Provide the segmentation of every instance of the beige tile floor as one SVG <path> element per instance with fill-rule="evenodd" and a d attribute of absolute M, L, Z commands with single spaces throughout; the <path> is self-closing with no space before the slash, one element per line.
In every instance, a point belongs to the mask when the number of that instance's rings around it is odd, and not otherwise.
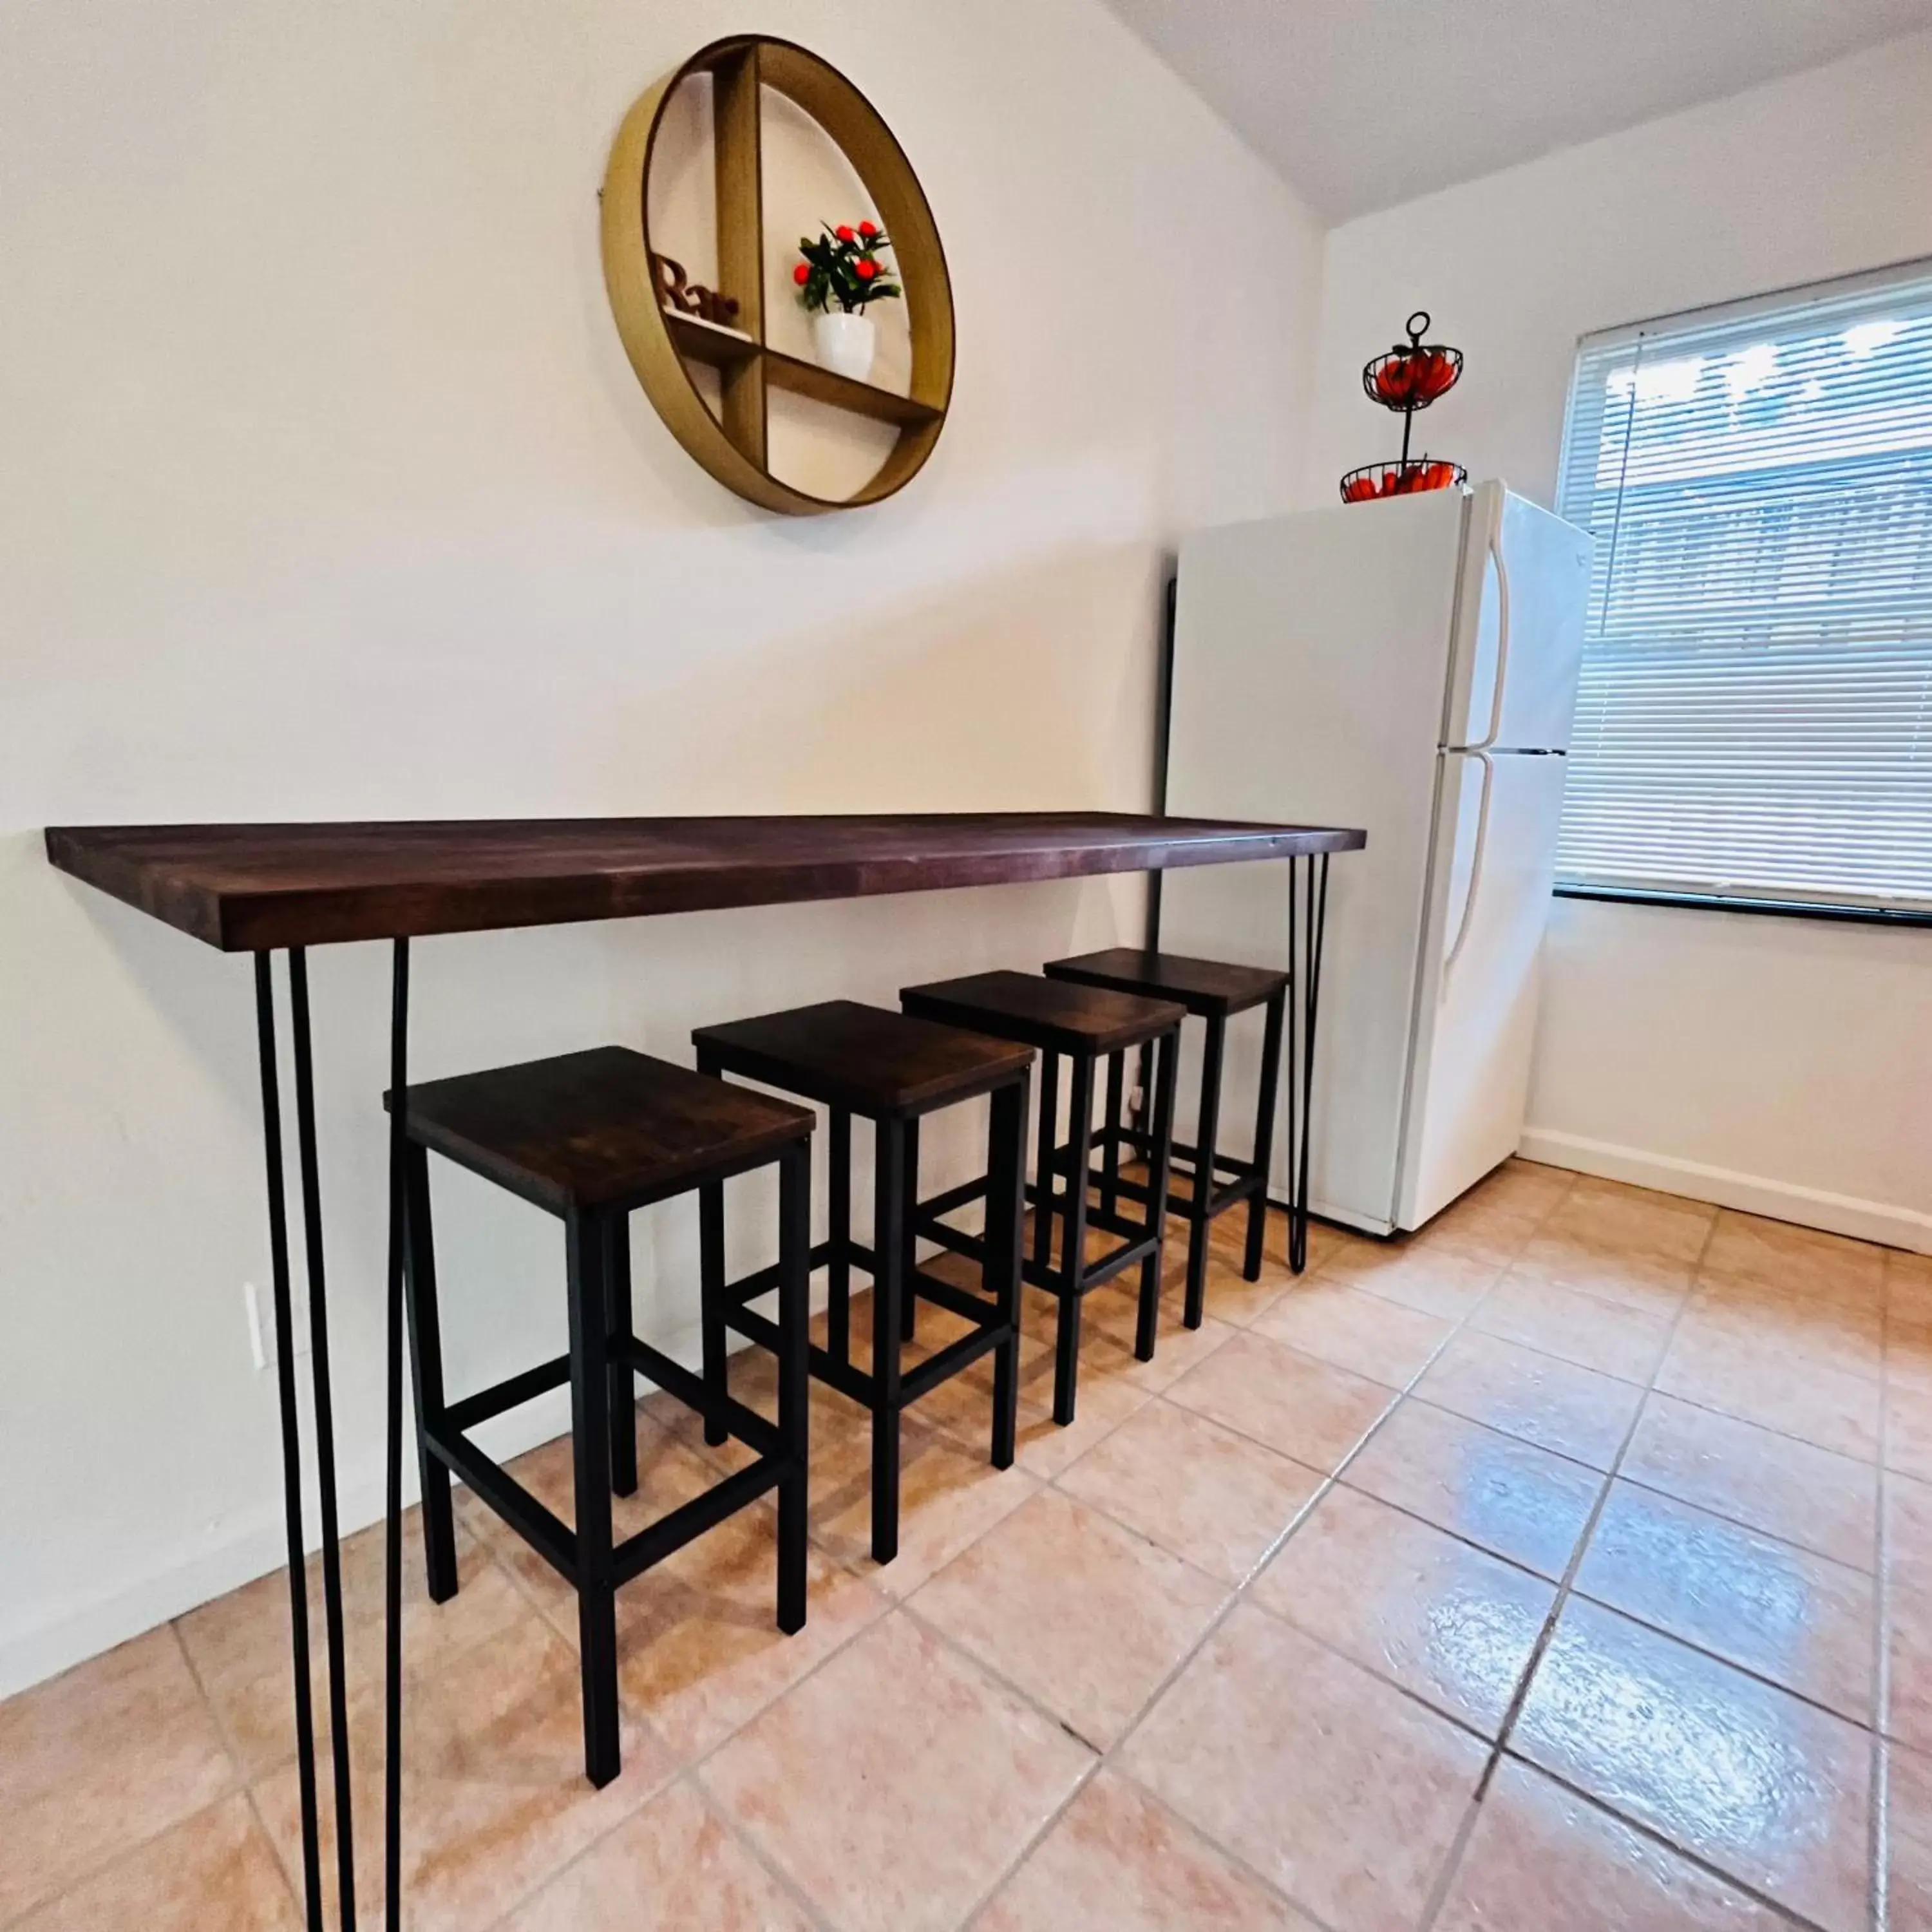
<path fill-rule="evenodd" d="M 863 1420 L 841 1397 L 815 1390 L 810 1623 L 790 1640 L 772 1629 L 770 1516 L 742 1515 L 627 1590 L 621 1619 L 626 1771 L 602 1793 L 582 1782 L 572 1605 L 554 1577 L 466 1498 L 460 1596 L 441 1609 L 410 1599 L 406 1923 L 523 1932 L 816 1928 L 821 1932 L 1177 1932 L 1184 1928 L 1550 1932 L 1552 1928 L 1932 1928 L 1932 1262 L 1753 1218 L 1513 1162 L 1415 1240 L 1389 1246 L 1318 1230 L 1304 1278 L 1272 1261 L 1259 1285 L 1239 1280 L 1226 1227 L 1201 1332 L 1180 1329 L 1178 1238 L 1156 1360 L 1132 1360 L 1131 1301 L 1111 1291 L 1090 1301 L 1078 1424 L 1051 1424 L 1050 1304 L 1030 1300 L 1019 1463 L 1002 1474 L 985 1464 L 990 1380 L 984 1366 L 923 1404 L 908 1432 L 902 1556 L 883 1572 L 868 1564 Z M 284 1586 L 268 1578 L 0 1706 L 0 1927 L 38 1931 L 294 1928 L 295 1804 Z M 365 1533 L 346 1552 L 362 1910 L 380 1902 L 380 1539 Z M 655 1398 L 640 1412 L 645 1481 L 624 1525 L 676 1504 L 718 1472 L 690 1420 Z M 567 1514 L 568 1459 L 554 1444 L 524 1460 L 522 1478 Z M 750 1400 L 770 1400 L 763 1364 L 740 1357 L 734 1372 Z M 926 1310 L 919 1347 L 946 1340 L 946 1318 Z"/>

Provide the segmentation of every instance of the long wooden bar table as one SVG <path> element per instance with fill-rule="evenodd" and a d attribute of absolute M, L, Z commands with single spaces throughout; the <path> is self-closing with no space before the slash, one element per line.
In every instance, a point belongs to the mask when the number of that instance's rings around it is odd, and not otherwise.
<path fill-rule="evenodd" d="M 340 1924 L 354 1932 L 355 1892 L 336 1480 L 306 957 L 310 946 L 385 939 L 392 944 L 390 1085 L 406 1087 L 410 940 L 428 935 L 1247 861 L 1290 862 L 1284 940 L 1293 982 L 1288 1053 L 1290 1253 L 1298 1269 L 1306 1252 L 1309 1108 L 1329 857 L 1364 845 L 1361 830 L 1100 813 L 970 814 L 61 827 L 45 832 L 52 865 L 214 947 L 253 953 L 282 1436 L 306 1914 L 310 1932 L 323 1927 L 296 1372 L 272 952 L 286 951 L 310 1322 Z M 391 1112 L 386 1366 L 386 1922 L 400 1924 L 403 1109 Z"/>

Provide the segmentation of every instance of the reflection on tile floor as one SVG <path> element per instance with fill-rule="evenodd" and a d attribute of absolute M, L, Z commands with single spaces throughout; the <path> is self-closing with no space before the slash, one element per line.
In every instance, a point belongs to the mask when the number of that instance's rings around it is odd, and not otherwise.
<path fill-rule="evenodd" d="M 1649 1928 L 1932 1930 L 1932 1263 L 1847 1240 L 1513 1162 L 1414 1239 L 1384 1244 L 1318 1228 L 1306 1276 L 1286 1272 L 1278 1221 L 1261 1282 L 1240 1279 L 1237 1223 L 1218 1234 L 1203 1330 L 1180 1328 L 1178 1228 L 1156 1362 L 1135 1361 L 1132 1295 L 1109 1290 L 1089 1301 L 1077 1424 L 1051 1423 L 1052 1304 L 1028 1295 L 1018 1467 L 988 1467 L 988 1364 L 938 1390 L 908 1421 L 901 1557 L 883 1572 L 868 1560 L 866 1420 L 842 1397 L 814 1390 L 810 1622 L 790 1640 L 772 1627 L 772 1516 L 760 1505 L 626 1588 L 619 1625 L 626 1769 L 602 1793 L 581 1780 L 573 1611 L 568 1594 L 472 1497 L 461 1498 L 460 1595 L 435 1608 L 413 1575 L 408 1597 L 405 1922 L 413 1932 L 1560 1932 Z M 0 1927 L 6 1932 L 294 1932 L 300 1926 L 285 1585 L 268 1577 L 0 1706 Z M 361 1912 L 380 1922 L 380 1532 L 344 1551 Z M 620 1526 L 676 1504 L 730 1459 L 656 1397 L 640 1411 L 643 1486 Z M 519 1476 L 567 1516 L 569 1457 L 554 1443 L 521 1460 Z M 736 1359 L 742 1398 L 770 1406 L 769 1364 Z M 926 1310 L 915 1352 L 943 1348 L 957 1328 Z"/>

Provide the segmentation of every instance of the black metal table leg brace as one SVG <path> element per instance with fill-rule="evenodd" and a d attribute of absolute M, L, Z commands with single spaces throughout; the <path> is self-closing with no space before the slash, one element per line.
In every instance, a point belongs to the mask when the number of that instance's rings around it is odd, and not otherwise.
<path fill-rule="evenodd" d="M 1306 1266 L 1310 1202 L 1310 1131 L 1316 1024 L 1325 918 L 1329 856 L 1325 854 L 1289 860 L 1288 948 L 1291 979 L 1287 1018 L 1288 1220 L 1288 1256 L 1292 1271 L 1300 1274 Z"/>

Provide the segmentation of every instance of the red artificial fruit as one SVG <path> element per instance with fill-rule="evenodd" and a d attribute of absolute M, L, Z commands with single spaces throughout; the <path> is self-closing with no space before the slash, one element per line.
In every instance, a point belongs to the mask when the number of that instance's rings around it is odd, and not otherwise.
<path fill-rule="evenodd" d="M 878 224 L 867 219 L 859 224 L 859 234 L 869 240 L 880 232 Z"/>
<path fill-rule="evenodd" d="M 1351 478 L 1343 487 L 1344 502 L 1354 502 L 1424 492 L 1451 487 L 1456 479 L 1455 465 L 1447 461 L 1424 460 L 1412 461 L 1406 468 L 1392 465 L 1378 472 Z"/>
<path fill-rule="evenodd" d="M 806 284 L 809 278 L 811 271 L 808 265 L 802 261 L 795 265 L 793 273 L 795 283 L 801 286 Z"/>
<path fill-rule="evenodd" d="M 862 258 L 857 260 L 854 266 L 855 273 L 861 280 L 868 281 L 874 278 L 878 272 L 878 265 L 875 260 Z"/>
<path fill-rule="evenodd" d="M 850 243 L 856 238 L 854 230 L 850 225 L 840 225 L 835 231 L 836 236 L 839 241 Z"/>
<path fill-rule="evenodd" d="M 1379 365 L 1375 372 L 1374 385 L 1377 399 L 1394 410 L 1426 406 L 1453 387 L 1460 372 L 1450 358 L 1436 351 L 1425 350 L 1391 356 Z"/>

